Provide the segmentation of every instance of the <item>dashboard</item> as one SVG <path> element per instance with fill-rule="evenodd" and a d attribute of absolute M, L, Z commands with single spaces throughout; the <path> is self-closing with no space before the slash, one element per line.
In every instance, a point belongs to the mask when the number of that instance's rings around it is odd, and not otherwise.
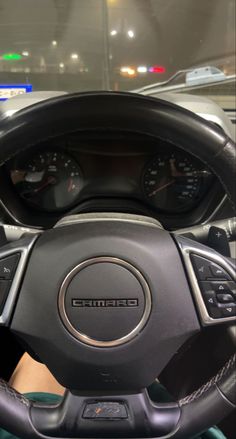
<path fill-rule="evenodd" d="M 63 217 L 70 214 L 97 212 L 116 212 L 131 213 L 150 216 L 159 220 L 166 228 L 173 230 L 207 222 L 211 219 L 218 219 L 233 215 L 230 206 L 220 183 L 207 166 L 178 147 L 165 141 L 135 133 L 123 132 L 100 132 L 92 131 L 69 134 L 63 137 L 55 137 L 46 142 L 39 142 L 36 149 L 28 149 L 5 164 L 0 170 L 0 218 L 6 223 L 16 223 L 27 226 L 47 228 L 52 226 Z M 163 93 L 160 97 L 183 107 L 220 126 L 229 136 L 233 135 L 233 126 L 223 110 L 212 101 L 203 97 L 171 93 Z M 0 106 L 0 117 L 8 117 L 26 107 L 46 99 L 63 94 L 62 92 L 33 92 L 28 95 L 10 99 Z"/>

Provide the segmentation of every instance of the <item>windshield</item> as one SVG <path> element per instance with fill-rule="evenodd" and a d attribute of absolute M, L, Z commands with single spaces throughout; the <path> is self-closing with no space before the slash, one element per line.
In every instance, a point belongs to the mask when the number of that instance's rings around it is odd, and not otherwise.
<path fill-rule="evenodd" d="M 0 0 L 0 90 L 9 89 L 9 96 L 14 94 L 13 85 L 20 84 L 29 86 L 26 91 L 61 90 L 70 92 L 92 90 L 132 90 L 155 83 L 166 81 L 179 70 L 211 65 L 218 68 L 226 75 L 235 75 L 235 0 Z"/>

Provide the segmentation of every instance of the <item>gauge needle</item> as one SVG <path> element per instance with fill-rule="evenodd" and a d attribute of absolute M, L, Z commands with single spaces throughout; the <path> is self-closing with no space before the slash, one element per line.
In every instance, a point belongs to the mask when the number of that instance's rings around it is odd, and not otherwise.
<path fill-rule="evenodd" d="M 48 185 L 53 184 L 57 181 L 56 180 L 53 176 L 50 176 L 40 187 L 36 188 L 33 192 L 35 193 L 39 192 L 47 187 Z"/>
<path fill-rule="evenodd" d="M 185 176 L 185 174 L 177 170 L 175 163 L 175 159 L 170 159 L 169 163 L 170 163 L 171 172 L 171 176 L 176 177 L 180 177 Z"/>
<path fill-rule="evenodd" d="M 69 180 L 68 188 L 68 192 L 71 192 L 73 188 L 74 184 L 73 186 L 73 180 L 71 177 Z"/>
<path fill-rule="evenodd" d="M 174 180 L 172 180 L 167 183 L 161 186 L 157 187 L 154 191 L 149 194 L 149 197 L 153 196 L 160 191 L 167 187 L 171 185 L 176 181 Z"/>

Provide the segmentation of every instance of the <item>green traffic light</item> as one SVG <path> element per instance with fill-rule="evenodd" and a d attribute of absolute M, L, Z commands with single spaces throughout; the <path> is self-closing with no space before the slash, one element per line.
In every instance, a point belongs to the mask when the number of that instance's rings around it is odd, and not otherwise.
<path fill-rule="evenodd" d="M 20 54 L 16 53 L 6 53 L 2 55 L 2 59 L 8 61 L 15 60 L 13 61 L 20 60 L 22 59 L 22 56 Z"/>

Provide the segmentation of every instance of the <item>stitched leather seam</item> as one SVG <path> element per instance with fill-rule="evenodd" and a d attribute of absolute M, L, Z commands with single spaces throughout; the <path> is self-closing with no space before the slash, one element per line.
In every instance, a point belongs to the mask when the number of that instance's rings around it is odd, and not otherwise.
<path fill-rule="evenodd" d="M 191 403 L 195 401 L 205 394 L 208 391 L 224 377 L 231 369 L 235 369 L 236 361 L 236 354 L 234 354 L 218 373 L 206 383 L 198 389 L 191 394 L 180 400 L 179 403 L 180 407 Z"/>
<path fill-rule="evenodd" d="M 12 398 L 16 401 L 28 407 L 30 405 L 30 401 L 21 394 L 8 385 L 9 384 L 2 379 L 0 379 L 0 393 L 5 393 L 8 397 Z"/>

